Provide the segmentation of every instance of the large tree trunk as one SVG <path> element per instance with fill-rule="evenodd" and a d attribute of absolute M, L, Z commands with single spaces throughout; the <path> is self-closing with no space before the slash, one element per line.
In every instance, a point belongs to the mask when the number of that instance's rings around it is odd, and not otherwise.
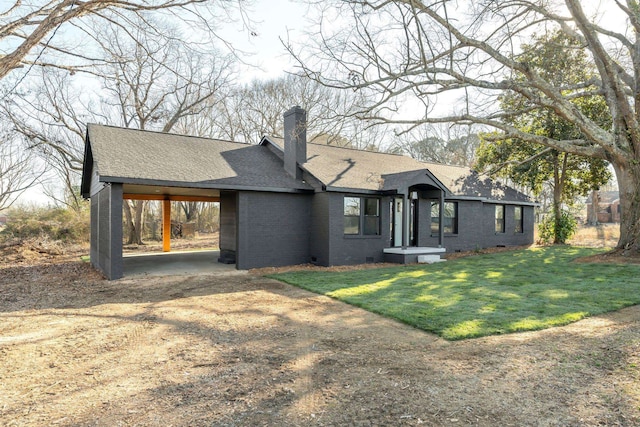
<path fill-rule="evenodd" d="M 127 244 L 135 244 L 142 245 L 143 243 L 141 238 L 142 226 L 142 214 L 145 202 L 141 200 L 133 201 L 126 200 L 123 204 L 127 229 Z"/>
<path fill-rule="evenodd" d="M 640 165 L 636 164 L 620 164 L 620 162 L 613 163 L 618 183 L 619 189 L 621 216 L 620 229 L 620 237 L 617 248 L 626 251 L 640 251 Z"/>

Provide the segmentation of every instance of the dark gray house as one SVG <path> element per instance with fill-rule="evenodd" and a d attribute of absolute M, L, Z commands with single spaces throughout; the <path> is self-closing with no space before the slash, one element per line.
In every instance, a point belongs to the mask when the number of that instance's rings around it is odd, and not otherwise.
<path fill-rule="evenodd" d="M 91 199 L 91 263 L 110 279 L 122 277 L 122 199 L 201 200 L 220 202 L 220 262 L 236 263 L 238 269 L 311 263 L 327 266 L 389 261 L 394 262 L 430 261 L 440 253 L 496 246 L 524 245 L 533 243 L 534 203 L 521 193 L 466 168 L 419 162 L 406 156 L 355 150 L 306 142 L 306 113 L 297 106 L 285 113 L 285 140 L 265 137 L 256 145 L 96 125 L 88 125 L 82 183 L 82 195 Z"/>

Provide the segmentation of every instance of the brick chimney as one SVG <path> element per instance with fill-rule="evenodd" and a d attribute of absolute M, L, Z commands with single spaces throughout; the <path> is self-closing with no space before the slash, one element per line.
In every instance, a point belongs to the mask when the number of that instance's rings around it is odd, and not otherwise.
<path fill-rule="evenodd" d="M 307 158 L 306 135 L 306 111 L 299 106 L 295 106 L 284 113 L 284 167 L 286 172 L 296 179 L 301 179 L 301 172 L 298 166 L 306 162 Z"/>

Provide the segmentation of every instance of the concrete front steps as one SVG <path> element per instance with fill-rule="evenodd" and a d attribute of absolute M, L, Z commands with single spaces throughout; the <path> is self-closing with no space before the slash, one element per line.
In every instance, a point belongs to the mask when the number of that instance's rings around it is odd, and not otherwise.
<path fill-rule="evenodd" d="M 446 248 L 424 247 L 395 247 L 391 248 L 386 248 L 383 250 L 385 262 L 405 264 L 418 263 L 430 263 L 447 261 L 440 256 L 446 252 Z"/>

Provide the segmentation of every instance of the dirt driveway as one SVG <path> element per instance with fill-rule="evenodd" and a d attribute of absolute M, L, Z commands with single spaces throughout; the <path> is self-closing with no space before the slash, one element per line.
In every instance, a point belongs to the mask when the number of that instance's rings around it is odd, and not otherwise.
<path fill-rule="evenodd" d="M 84 262 L 67 262 L 36 266 L 0 267 L 0 426 L 282 426 L 333 425 L 542 426 L 640 425 L 640 307 L 635 307 L 551 330 L 456 342 L 450 342 L 336 301 L 258 276 L 233 276 L 155 277 L 104 282 Z"/>

